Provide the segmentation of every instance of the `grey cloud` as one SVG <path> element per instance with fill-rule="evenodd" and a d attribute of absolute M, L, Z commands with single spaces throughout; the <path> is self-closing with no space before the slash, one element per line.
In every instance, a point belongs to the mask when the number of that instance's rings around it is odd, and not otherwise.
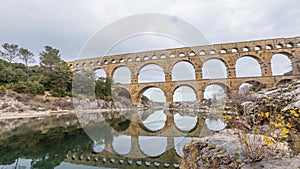
<path fill-rule="evenodd" d="M 78 0 L 57 0 L 47 1 L 29 0 L 25 1 L 13 0 L 1 2 L 0 11 L 0 20 L 1 24 L 0 31 L 0 43 L 8 42 L 15 43 L 30 49 L 37 55 L 42 50 L 44 45 L 51 45 L 61 50 L 63 59 L 70 61 L 77 59 L 80 51 L 89 38 L 98 30 L 119 19 L 131 15 L 145 13 L 161 13 L 176 16 L 165 22 L 176 24 L 180 18 L 190 23 L 195 26 L 198 30 L 204 34 L 210 43 L 220 43 L 247 40 L 280 37 L 299 36 L 300 32 L 299 26 L 300 24 L 299 11 L 300 1 L 296 0 L 278 1 L 272 1 L 268 0 L 264 1 L 257 0 L 249 1 L 244 1 L 226 0 L 221 2 L 216 0 L 208 1 L 203 1 L 191 0 L 187 2 L 183 1 L 166 0 L 162 2 L 157 0 L 142 2 L 135 0 L 120 1 L 116 0 L 92 0 L 87 2 Z M 150 50 L 173 47 L 182 47 L 181 43 L 174 42 L 173 40 L 161 40 L 165 38 L 158 38 L 155 42 L 153 37 L 148 36 L 136 41 L 125 41 L 111 50 L 111 54 L 145 50 Z M 193 36 L 193 32 L 185 32 L 182 27 L 174 26 L 175 31 L 181 33 L 186 33 L 187 36 Z M 111 40 L 126 28 L 119 28 L 114 32 L 114 36 L 110 35 L 106 39 Z M 149 21 L 148 27 L 153 29 L 160 25 L 154 21 Z M 135 29 L 141 26 L 140 24 L 129 25 L 128 28 Z M 103 48 L 103 44 L 99 43 L 94 46 L 95 50 Z M 101 53 L 97 53 L 86 57 L 95 56 L 101 56 Z"/>

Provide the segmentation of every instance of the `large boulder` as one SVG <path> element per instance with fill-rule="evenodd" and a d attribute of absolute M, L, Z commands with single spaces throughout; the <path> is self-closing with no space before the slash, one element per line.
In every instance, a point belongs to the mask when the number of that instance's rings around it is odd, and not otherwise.
<path fill-rule="evenodd" d="M 257 161 L 266 160 L 274 160 L 282 158 L 287 158 L 291 157 L 291 151 L 287 144 L 283 143 L 276 143 L 272 138 L 261 135 L 247 134 L 238 134 L 241 132 L 237 130 L 226 129 L 222 131 L 211 136 L 202 138 L 198 140 L 193 140 L 183 148 L 184 156 L 181 162 L 181 168 L 185 169 L 196 168 L 204 169 L 209 168 L 239 168 L 247 164 L 252 164 Z M 272 144 L 266 142 L 266 138 L 268 140 L 272 140 Z"/>

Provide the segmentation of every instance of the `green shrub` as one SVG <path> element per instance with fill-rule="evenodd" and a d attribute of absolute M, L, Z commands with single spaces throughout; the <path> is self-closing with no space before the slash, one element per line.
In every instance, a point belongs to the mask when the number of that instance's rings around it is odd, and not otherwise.
<path fill-rule="evenodd" d="M 43 85 L 36 81 L 31 82 L 29 81 L 25 81 L 27 82 L 20 81 L 22 82 L 14 83 L 16 84 L 12 85 L 12 89 L 17 92 L 20 93 L 37 94 L 44 94 L 44 92 L 45 90 Z"/>

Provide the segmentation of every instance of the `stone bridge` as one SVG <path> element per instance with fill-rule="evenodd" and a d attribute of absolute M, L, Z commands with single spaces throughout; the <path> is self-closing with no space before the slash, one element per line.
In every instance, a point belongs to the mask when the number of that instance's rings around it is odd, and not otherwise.
<path fill-rule="evenodd" d="M 170 104 L 173 100 L 173 95 L 176 89 L 181 86 L 190 86 L 194 91 L 198 100 L 203 100 L 205 88 L 209 85 L 216 84 L 222 87 L 228 93 L 238 91 L 240 86 L 246 82 L 257 82 L 267 87 L 272 87 L 283 81 L 299 78 L 300 72 L 300 37 L 282 38 L 241 42 L 218 44 L 203 46 L 189 47 L 143 52 L 118 55 L 72 61 L 68 63 L 72 71 L 86 70 L 93 71 L 100 69 L 106 71 L 106 76 L 113 79 L 115 71 L 121 67 L 126 67 L 130 70 L 131 82 L 127 84 L 116 85 L 124 88 L 131 94 L 131 102 L 136 105 L 140 103 L 143 92 L 147 89 L 152 87 L 156 87 L 162 90 L 166 97 L 166 101 Z M 249 56 L 257 60 L 260 66 L 261 72 L 261 76 L 255 77 L 236 77 L 236 64 L 238 60 L 245 56 Z M 203 79 L 203 64 L 211 59 L 217 59 L 224 63 L 227 70 L 227 74 L 226 78 L 220 79 Z M 165 76 L 162 82 L 139 83 L 139 76 L 141 69 L 150 64 L 155 64 L 162 68 Z M 292 71 L 286 74 L 279 76 L 273 76 L 271 64 L 271 60 L 274 54 L 282 54 L 288 57 L 292 65 Z M 172 71 L 174 66 L 180 62 L 188 62 L 193 66 L 194 70 L 195 79 L 187 81 L 176 81 L 172 80 Z"/>

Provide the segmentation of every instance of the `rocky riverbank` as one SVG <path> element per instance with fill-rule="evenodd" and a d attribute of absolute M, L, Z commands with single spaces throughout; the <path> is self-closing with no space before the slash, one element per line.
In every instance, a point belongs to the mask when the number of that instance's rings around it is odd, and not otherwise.
<path fill-rule="evenodd" d="M 292 80 L 292 82 L 269 89 L 263 89 L 257 92 L 249 92 L 237 95 L 230 100 L 227 100 L 223 115 L 223 119 L 227 122 L 227 129 L 215 133 L 211 136 L 192 141 L 183 148 L 184 156 L 181 162 L 181 168 L 188 169 L 226 168 L 235 169 L 240 168 L 247 169 L 254 168 L 258 169 L 262 168 L 271 169 L 269 168 L 282 169 L 298 169 L 300 166 L 300 148 L 299 144 L 300 140 L 300 80 Z"/>
<path fill-rule="evenodd" d="M 271 145 L 266 144 L 264 140 L 266 136 L 260 135 L 248 134 L 247 136 L 249 145 L 245 145 L 239 137 L 238 131 L 228 129 L 222 131 L 211 136 L 202 138 L 199 140 L 193 140 L 183 148 L 184 156 L 181 161 L 181 167 L 179 168 L 186 169 L 221 169 L 225 168 L 234 169 L 238 168 L 247 169 L 254 168 L 259 169 L 263 168 L 268 169 L 297 169 L 300 165 L 300 156 L 292 156 L 292 151 L 286 142 L 277 142 Z"/>

